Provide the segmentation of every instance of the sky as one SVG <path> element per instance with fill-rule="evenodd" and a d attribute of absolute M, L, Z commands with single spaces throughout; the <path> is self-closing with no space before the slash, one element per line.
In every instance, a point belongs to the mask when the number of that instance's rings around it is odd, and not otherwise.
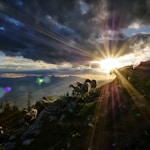
<path fill-rule="evenodd" d="M 103 76 L 107 73 L 100 62 L 105 59 L 111 57 L 116 59 L 119 63 L 119 67 L 130 65 L 136 66 L 142 61 L 146 61 L 150 60 L 150 0 L 133 0 L 135 1 L 127 0 L 49 0 L 51 1 L 43 0 L 1 0 L 0 3 L 0 74 L 13 73 L 17 73 L 23 71 L 49 70 L 52 74 L 61 75 L 75 75 L 84 76 L 92 75 Z"/>

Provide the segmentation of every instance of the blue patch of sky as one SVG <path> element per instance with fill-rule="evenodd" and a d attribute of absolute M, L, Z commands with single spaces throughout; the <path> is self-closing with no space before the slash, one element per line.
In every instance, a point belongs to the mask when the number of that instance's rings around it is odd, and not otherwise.
<path fill-rule="evenodd" d="M 72 29 L 65 26 L 61 26 L 63 27 L 59 30 L 61 34 L 66 35 L 64 36 L 69 36 L 75 34 L 75 31 Z"/>
<path fill-rule="evenodd" d="M 128 28 L 123 30 L 123 34 L 124 34 L 129 37 L 135 34 L 140 33 L 150 33 L 150 27 L 144 26 L 142 27 L 137 29 L 135 28 Z"/>
<path fill-rule="evenodd" d="M 79 1 L 81 13 L 84 15 L 85 14 L 89 11 L 89 6 L 83 1 L 81 0 Z"/>
<path fill-rule="evenodd" d="M 18 30 L 23 29 L 23 31 L 25 31 L 29 32 L 33 34 L 35 33 L 34 30 L 22 22 L 12 17 L 10 17 L 6 15 L 0 15 L 0 19 L 4 20 L 2 22 L 2 24 L 0 24 L 0 32 L 1 30 L 0 34 L 4 34 L 4 31 L 10 32 L 9 31 L 13 30 L 16 31 L 14 30 L 20 31 Z"/>
<path fill-rule="evenodd" d="M 5 16 L 5 21 L 6 21 L 16 26 L 24 26 L 24 24 L 18 20 L 7 16 Z"/>

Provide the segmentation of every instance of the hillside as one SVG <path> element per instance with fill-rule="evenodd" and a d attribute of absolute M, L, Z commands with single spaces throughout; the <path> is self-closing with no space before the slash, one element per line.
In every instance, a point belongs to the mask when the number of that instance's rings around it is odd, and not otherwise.
<path fill-rule="evenodd" d="M 6 134 L 1 145 L 3 150 L 9 149 L 22 150 L 42 150 L 79 150 L 77 149 L 86 150 L 130 150 L 128 149 L 137 150 L 150 150 L 150 92 L 150 61 L 146 62 L 143 62 L 133 70 L 132 66 L 128 66 L 115 71 L 116 79 L 109 83 L 97 88 L 95 93 L 83 99 L 75 96 L 64 96 L 54 102 L 49 102 L 44 104 L 36 103 L 35 106 L 38 110 L 37 118 L 27 124 L 17 124 L 11 131 Z"/>

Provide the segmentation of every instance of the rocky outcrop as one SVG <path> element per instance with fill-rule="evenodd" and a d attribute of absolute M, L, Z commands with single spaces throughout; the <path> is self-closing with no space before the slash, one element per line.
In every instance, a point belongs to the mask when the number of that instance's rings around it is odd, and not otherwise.
<path fill-rule="evenodd" d="M 149 150 L 150 146 L 149 142 L 150 134 L 150 112 L 149 107 L 150 102 L 149 91 L 150 87 L 149 80 L 149 72 L 142 66 L 146 63 L 142 63 L 139 67 L 135 68 L 130 67 L 122 68 L 118 71 L 125 82 L 123 82 L 120 86 L 115 80 L 102 86 L 102 87 L 96 89 L 96 91 L 94 94 L 87 97 L 84 100 L 78 97 L 72 96 L 65 96 L 60 98 L 55 101 L 51 102 L 46 102 L 41 104 L 42 106 L 35 120 L 33 120 L 23 129 L 19 129 L 14 133 L 10 137 L 8 141 L 4 145 L 3 150 L 7 148 L 11 150 L 15 149 L 18 145 L 18 138 L 20 141 L 20 147 L 24 147 L 32 145 L 36 141 L 42 142 L 40 144 L 47 143 L 43 146 L 48 145 L 45 149 L 57 150 L 58 149 L 70 149 L 74 150 L 79 149 L 98 150 L 101 149 L 105 150 L 114 149 L 120 149 L 124 150 L 131 149 L 140 149 Z M 45 139 L 45 141 L 38 141 L 39 136 L 44 136 L 39 139 Z M 146 69 L 150 66 L 146 64 Z M 35 144 L 40 145 L 39 142 Z"/>

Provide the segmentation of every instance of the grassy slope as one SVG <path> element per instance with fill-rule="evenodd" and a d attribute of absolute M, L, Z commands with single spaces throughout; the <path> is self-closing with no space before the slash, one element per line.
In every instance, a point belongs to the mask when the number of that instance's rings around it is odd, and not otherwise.
<path fill-rule="evenodd" d="M 34 137 L 34 141 L 28 146 L 22 146 L 19 137 L 17 145 L 18 149 L 27 150 L 25 149 L 32 150 L 48 150 L 52 150 L 67 149 L 67 144 L 69 141 L 71 150 L 87 150 L 91 147 L 94 150 L 130 150 L 128 149 L 137 150 L 149 150 L 150 148 L 150 109 L 149 104 L 150 100 L 148 96 L 149 92 L 149 85 L 142 84 L 149 81 L 149 73 L 147 74 L 140 70 L 125 70 L 121 72 L 125 77 L 125 73 L 131 77 L 129 82 L 136 90 L 136 92 L 128 85 L 117 86 L 115 79 L 113 82 L 106 84 L 99 88 L 97 88 L 96 94 L 92 97 L 87 98 L 87 102 L 79 101 L 79 102 L 74 112 L 72 113 L 66 112 L 66 118 L 62 121 L 57 121 L 50 123 L 49 122 L 47 117 L 45 117 L 45 121 L 42 130 L 38 136 Z M 145 98 L 138 98 L 140 92 L 140 95 L 146 94 Z M 142 75 L 142 80 L 138 80 L 139 74 Z M 143 107 L 139 106 L 138 104 L 143 104 Z M 138 91 L 138 94 L 136 93 Z"/>

